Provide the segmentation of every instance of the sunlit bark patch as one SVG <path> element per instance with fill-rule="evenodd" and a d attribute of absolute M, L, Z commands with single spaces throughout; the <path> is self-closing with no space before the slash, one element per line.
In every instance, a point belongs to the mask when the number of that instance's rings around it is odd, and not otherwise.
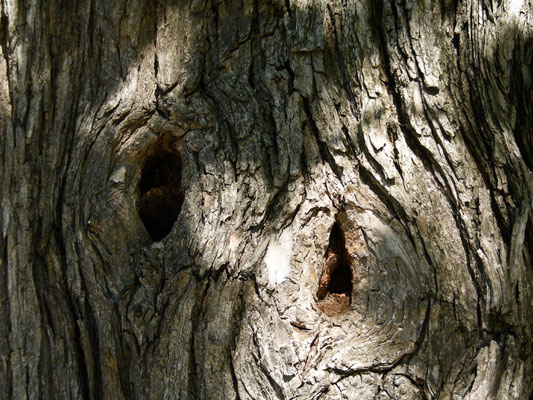
<path fill-rule="evenodd" d="M 164 152 L 160 154 L 155 154 L 151 156 L 145 161 L 139 184 L 139 191 L 140 197 L 138 205 L 139 211 L 139 215 L 147 231 L 154 241 L 158 241 L 169 234 L 180 212 L 183 201 L 183 196 L 181 188 L 181 162 L 179 158 L 176 154 L 169 152 Z"/>
<path fill-rule="evenodd" d="M 327 251 L 317 292 L 318 305 L 321 310 L 328 315 L 334 315 L 343 313 L 349 310 L 353 287 L 353 275 L 350 260 L 346 250 L 344 238 L 339 224 L 336 221 L 330 234 L 329 245 Z"/>

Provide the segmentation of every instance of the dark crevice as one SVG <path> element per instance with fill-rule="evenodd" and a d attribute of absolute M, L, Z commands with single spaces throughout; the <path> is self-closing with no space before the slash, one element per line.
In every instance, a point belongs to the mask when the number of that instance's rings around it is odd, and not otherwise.
<path fill-rule="evenodd" d="M 233 337 L 239 337 L 244 316 L 245 304 L 243 293 L 244 293 L 244 284 L 241 286 L 237 297 L 238 301 L 237 301 L 234 309 L 235 313 L 234 321 L 232 329 L 233 329 Z M 240 400 L 241 398 L 239 394 L 239 380 L 237 377 L 237 370 L 234 363 L 233 356 L 235 352 L 237 345 L 236 341 L 232 341 L 229 346 L 228 351 L 229 368 L 230 370 L 235 397 L 236 400 Z"/>
<path fill-rule="evenodd" d="M 460 34 L 456 32 L 457 33 L 454 33 L 451 41 L 452 45 L 454 48 L 458 56 L 457 55 L 457 60 L 461 59 L 460 58 Z"/>
<path fill-rule="evenodd" d="M 287 28 L 288 30 L 292 30 L 296 29 L 296 20 L 294 15 L 292 11 L 291 12 L 290 1 L 288 0 L 284 0 L 285 2 L 285 6 L 287 10 L 287 12 L 289 16 L 289 23 Z"/>
<path fill-rule="evenodd" d="M 198 398 L 199 386 L 198 388 L 197 364 L 195 345 L 195 332 L 197 332 L 197 327 L 199 323 L 199 319 L 201 308 L 201 303 L 200 305 L 195 306 L 196 310 L 195 309 L 191 315 L 191 322 L 192 328 L 189 344 L 188 374 L 188 391 L 189 395 L 193 398 Z"/>
<path fill-rule="evenodd" d="M 350 150 L 352 155 L 355 156 L 354 162 L 356 165 L 358 161 L 358 157 L 357 157 L 359 153 L 356 148 L 356 144 L 354 139 L 351 135 L 348 129 L 344 123 L 342 123 L 341 131 L 343 132 L 346 142 L 347 145 Z M 340 116 L 340 113 L 338 109 L 337 109 L 337 110 Z"/>
<path fill-rule="evenodd" d="M 233 390 L 234 388 L 235 398 L 236 400 L 240 400 L 239 390 L 238 379 L 237 379 L 235 366 L 232 358 L 230 353 L 229 358 L 230 365 L 229 368 L 232 380 Z"/>
<path fill-rule="evenodd" d="M 2 1 L 2 11 L 0 17 L 0 46 L 3 50 L 3 54 L 7 63 L 7 56 L 9 37 L 9 23 L 7 15 L 4 12 L 4 6 Z"/>
<path fill-rule="evenodd" d="M 511 79 L 510 84 L 512 97 L 512 101 L 516 109 L 516 121 L 513 134 L 523 160 L 529 170 L 533 170 L 533 136 L 531 133 L 531 118 L 533 115 L 533 83 L 527 78 L 528 72 L 533 70 L 533 53 L 527 50 L 533 48 L 533 37 L 530 35 L 526 36 L 517 30 L 515 34 L 515 41 L 512 58 L 513 62 L 511 68 Z M 524 190 L 523 186 L 517 182 L 511 182 L 511 193 L 519 197 Z M 510 164 L 506 169 L 509 176 L 513 176 L 513 168 Z"/>
<path fill-rule="evenodd" d="M 51 359 L 51 342 L 56 334 L 53 324 L 53 320 L 50 311 L 47 297 L 50 291 L 49 282 L 44 260 L 39 254 L 36 254 L 36 262 L 33 263 L 32 268 L 34 284 L 36 289 L 36 297 L 38 300 L 38 313 L 35 313 L 35 319 L 39 319 L 43 344 L 38 355 L 37 367 L 36 368 L 40 373 L 42 379 L 37 388 L 37 398 L 44 398 L 53 392 L 50 370 L 45 366 L 50 365 Z"/>
<path fill-rule="evenodd" d="M 291 95 L 294 91 L 294 86 L 295 74 L 290 65 L 289 61 L 285 61 L 285 67 L 289 75 L 288 82 L 288 90 Z"/>
<path fill-rule="evenodd" d="M 264 217 L 260 220 L 258 224 L 252 226 L 252 228 L 257 229 L 262 229 L 267 221 L 275 214 L 275 211 L 277 211 L 285 205 L 286 201 L 286 196 L 288 192 L 287 188 L 288 186 L 288 181 L 285 181 L 282 186 L 278 189 L 273 191 L 270 196 L 271 196 L 265 208 Z"/>
<path fill-rule="evenodd" d="M 144 164 L 139 185 L 140 198 L 138 206 L 139 208 L 139 215 L 146 229 L 154 241 L 159 241 L 169 234 L 180 212 L 183 201 L 183 194 L 181 188 L 181 160 L 176 154 L 164 150 L 155 154 L 147 158 Z"/>
<path fill-rule="evenodd" d="M 131 347 L 127 345 L 122 335 L 119 338 L 122 350 L 118 353 L 117 362 L 118 371 L 119 377 L 119 381 L 122 393 L 124 394 L 125 398 L 130 399 L 134 397 L 134 386 L 130 378 L 130 365 L 132 361 L 131 352 Z"/>
<path fill-rule="evenodd" d="M 353 288 L 353 275 L 351 261 L 346 249 L 344 237 L 339 223 L 335 222 L 330 234 L 329 243 L 317 292 L 317 296 L 321 310 L 327 314 L 332 315 L 342 313 L 348 310 L 350 305 Z"/>
<path fill-rule="evenodd" d="M 336 164 L 335 160 L 328 147 L 327 143 L 323 142 L 320 136 L 319 130 L 314 120 L 309 102 L 310 101 L 303 96 L 301 96 L 304 110 L 309 124 L 310 130 L 312 132 L 318 146 L 321 159 L 326 161 L 337 178 L 342 182 L 343 171 L 342 167 Z"/>
<path fill-rule="evenodd" d="M 13 394 L 13 381 L 11 360 L 12 346 L 9 340 L 9 332 L 11 329 L 11 305 L 9 301 L 7 301 L 8 285 L 8 273 L 7 268 L 3 268 L 0 272 L 0 301 L 3 306 L 3 311 L 5 312 L 5 316 L 3 320 L 3 326 L 0 331 L 5 344 L 4 348 L 7 354 L 4 355 L 4 361 L 5 381 L 7 384 L 7 388 L 4 388 L 4 392 L 8 398 L 12 398 Z M 4 236 L 0 243 L 0 246 L 2 258 L 2 262 L 7 262 L 8 258 L 7 241 L 7 236 Z"/>
<path fill-rule="evenodd" d="M 255 82 L 256 78 L 255 73 L 255 57 L 254 50 L 256 46 L 260 46 L 260 42 L 258 39 L 260 35 L 259 18 L 259 7 L 258 0 L 255 0 L 253 6 L 253 16 L 252 20 L 250 24 L 250 37 L 251 41 L 250 50 L 250 64 L 248 70 L 248 83 L 251 89 L 255 89 Z"/>
<path fill-rule="evenodd" d="M 87 320 L 87 330 L 88 330 L 91 353 L 90 355 L 94 364 L 94 390 L 93 392 L 96 396 L 96 398 L 103 398 L 104 388 L 102 380 L 101 360 L 100 357 L 101 355 L 100 350 L 101 348 L 99 335 L 96 320 L 95 320 L 93 311 L 90 306 L 89 302 L 85 302 L 85 312 Z M 85 367 L 86 372 L 88 373 L 87 367 Z"/>
<path fill-rule="evenodd" d="M 383 182 L 387 185 L 390 185 L 394 183 L 394 179 L 387 178 L 385 171 L 381 164 L 377 161 L 375 157 L 373 157 L 368 148 L 365 137 L 361 128 L 361 124 L 358 124 L 357 136 L 360 146 L 360 148 L 365 157 L 368 162 L 380 177 Z"/>
<path fill-rule="evenodd" d="M 61 275 L 63 282 L 63 295 L 69 314 L 69 318 L 70 328 L 73 333 L 72 344 L 75 361 L 75 365 L 78 369 L 78 382 L 80 390 L 80 395 L 83 400 L 88 400 L 101 393 L 101 374 L 100 365 L 91 358 L 92 354 L 86 352 L 83 344 L 81 326 L 84 326 L 89 332 L 93 332 L 97 329 L 88 326 L 92 321 L 81 312 L 67 281 L 66 270 L 63 270 Z M 65 243 L 63 230 L 61 228 L 53 229 L 51 234 L 58 246 L 58 249 L 61 260 L 61 265 L 67 266 L 67 252 Z M 61 214 L 64 201 L 62 201 L 65 191 L 62 189 L 60 193 L 60 199 L 57 203 Z M 90 345 L 99 345 L 98 341 L 89 336 Z M 85 287 L 85 283 L 82 278 L 82 294 Z M 99 347 L 95 347 L 95 352 L 98 352 Z M 89 371 L 92 362 L 93 370 Z M 89 379 L 92 373 L 94 380 Z"/>
<path fill-rule="evenodd" d="M 430 95 L 434 96 L 438 94 L 439 94 L 440 91 L 438 87 L 430 86 L 428 86 L 424 84 L 422 87 L 423 90 Z"/>
<path fill-rule="evenodd" d="M 333 58 L 338 62 L 334 65 L 338 67 L 342 81 L 341 85 L 348 97 L 352 106 L 351 108 L 354 117 L 358 120 L 360 119 L 360 111 L 358 108 L 358 104 L 357 97 L 352 89 L 352 79 L 358 79 L 357 75 L 350 74 L 346 62 L 344 55 L 346 54 L 345 50 L 340 46 L 345 40 L 340 36 L 342 33 L 342 19 L 337 19 L 336 15 L 332 9 L 330 4 L 328 4 L 327 9 L 330 20 L 333 27 L 334 43 L 334 53 Z M 362 87 L 361 82 L 357 82 L 357 87 Z"/>

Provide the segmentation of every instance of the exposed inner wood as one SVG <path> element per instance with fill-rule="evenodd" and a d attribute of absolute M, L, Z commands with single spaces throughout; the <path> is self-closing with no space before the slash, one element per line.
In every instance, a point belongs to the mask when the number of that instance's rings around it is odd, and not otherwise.
<path fill-rule="evenodd" d="M 351 296 L 353 288 L 352 280 L 353 276 L 349 259 L 346 251 L 344 239 L 339 224 L 335 223 L 330 234 L 329 244 L 317 292 L 317 297 L 319 301 L 319 308 L 328 315 L 334 315 L 348 311 L 351 301 Z"/>

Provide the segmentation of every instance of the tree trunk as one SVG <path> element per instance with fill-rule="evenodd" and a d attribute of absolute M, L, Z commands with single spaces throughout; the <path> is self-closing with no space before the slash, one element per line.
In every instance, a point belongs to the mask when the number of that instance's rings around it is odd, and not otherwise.
<path fill-rule="evenodd" d="M 531 125 L 533 118 L 533 8 L 530 0 L 376 0 L 349 1 L 317 0 L 64 1 L 2 0 L 0 6 L 1 239 L 0 244 L 0 392 L 14 399 L 528 399 L 533 387 L 533 261 L 533 147 Z"/>

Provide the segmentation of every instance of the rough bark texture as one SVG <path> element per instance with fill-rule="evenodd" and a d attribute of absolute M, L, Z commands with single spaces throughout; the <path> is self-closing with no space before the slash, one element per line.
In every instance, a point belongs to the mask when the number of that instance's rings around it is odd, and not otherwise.
<path fill-rule="evenodd" d="M 12 399 L 487 399 L 528 399 L 533 386 L 532 225 L 533 16 L 531 0 L 359 0 L 180 1 L 120 0 L 0 0 L 1 241 L 0 246 L 0 392 Z"/>

